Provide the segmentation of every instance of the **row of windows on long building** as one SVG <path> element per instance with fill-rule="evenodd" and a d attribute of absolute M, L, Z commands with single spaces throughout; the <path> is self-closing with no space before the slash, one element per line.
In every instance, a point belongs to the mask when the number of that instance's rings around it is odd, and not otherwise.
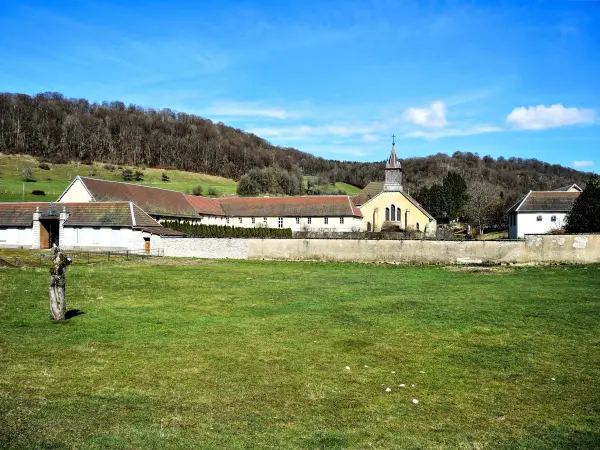
<path fill-rule="evenodd" d="M 278 227 L 283 229 L 283 217 L 278 217 Z M 323 217 L 323 224 L 327 226 L 330 222 L 330 217 Z M 235 223 L 235 220 L 232 218 L 225 218 L 226 224 Z M 301 221 L 301 217 L 295 217 L 295 221 L 296 225 L 300 225 Z M 306 220 L 310 226 L 313 222 L 313 217 L 307 217 Z M 252 224 L 257 224 L 256 217 L 250 217 Z M 262 223 L 267 224 L 268 222 L 268 217 L 263 217 Z M 243 217 L 239 217 L 237 220 L 239 224 L 243 224 Z M 344 217 L 339 217 L 339 224 L 344 224 Z"/>

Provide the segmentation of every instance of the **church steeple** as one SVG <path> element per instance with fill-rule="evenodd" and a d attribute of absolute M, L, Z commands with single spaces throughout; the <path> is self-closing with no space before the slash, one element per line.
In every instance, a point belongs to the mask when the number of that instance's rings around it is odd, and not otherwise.
<path fill-rule="evenodd" d="M 401 163 L 395 152 L 395 144 L 394 140 L 395 136 L 392 136 L 393 140 L 392 144 L 392 148 L 390 156 L 386 163 L 385 172 L 385 176 L 384 191 L 402 191 L 402 170 Z"/>

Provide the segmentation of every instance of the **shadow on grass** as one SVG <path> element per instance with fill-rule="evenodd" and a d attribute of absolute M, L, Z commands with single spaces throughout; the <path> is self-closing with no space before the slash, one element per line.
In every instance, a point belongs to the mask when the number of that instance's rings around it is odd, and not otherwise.
<path fill-rule="evenodd" d="M 78 309 L 70 309 L 72 310 L 68 310 L 65 315 L 65 319 L 70 319 L 77 316 L 84 314 L 84 311 L 82 311 Z"/>

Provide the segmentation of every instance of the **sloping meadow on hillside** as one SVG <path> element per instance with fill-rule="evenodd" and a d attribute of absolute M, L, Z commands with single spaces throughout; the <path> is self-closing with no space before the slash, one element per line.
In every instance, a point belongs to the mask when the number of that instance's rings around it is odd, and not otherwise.
<path fill-rule="evenodd" d="M 237 183 L 233 180 L 216 176 L 175 170 L 170 170 L 124 166 L 119 166 L 107 163 L 93 163 L 85 164 L 74 162 L 63 164 L 54 164 L 41 161 L 36 158 L 25 155 L 10 155 L 0 154 L 0 202 L 13 201 L 54 201 L 77 175 L 115 181 L 125 181 L 123 173 L 128 170 L 131 174 L 131 178 L 127 182 L 178 191 L 192 194 L 196 193 L 208 196 L 216 196 L 235 193 Z M 28 168 L 30 172 L 29 178 L 24 176 Z M 136 181 L 136 171 L 142 175 Z"/>
<path fill-rule="evenodd" d="M 598 448 L 600 444 L 600 351 L 599 266 L 561 266 L 537 268 L 480 267 L 421 267 L 365 264 L 176 260 L 164 259 L 84 265 L 75 263 L 67 274 L 67 306 L 79 314 L 62 324 L 48 321 L 48 271 L 44 268 L 0 268 L 0 447 L 7 448 L 419 448 L 474 448 L 515 449 Z"/>

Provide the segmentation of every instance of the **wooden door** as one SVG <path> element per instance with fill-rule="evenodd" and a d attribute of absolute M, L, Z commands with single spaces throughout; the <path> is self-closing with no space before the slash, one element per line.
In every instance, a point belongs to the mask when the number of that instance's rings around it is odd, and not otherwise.
<path fill-rule="evenodd" d="M 50 247 L 50 233 L 48 227 L 47 229 L 47 224 L 44 220 L 44 222 L 40 222 L 40 249 L 49 249 Z"/>
<path fill-rule="evenodd" d="M 150 253 L 150 238 L 144 238 L 144 249 L 145 253 Z"/>

